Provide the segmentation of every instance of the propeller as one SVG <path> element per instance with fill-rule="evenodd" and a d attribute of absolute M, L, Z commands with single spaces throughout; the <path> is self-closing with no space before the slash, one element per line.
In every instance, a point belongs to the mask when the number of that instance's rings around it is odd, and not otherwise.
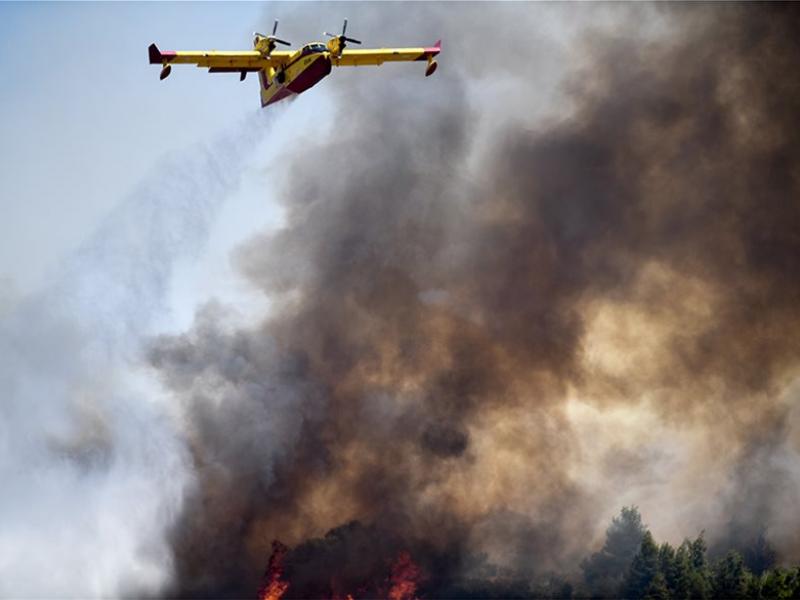
<path fill-rule="evenodd" d="M 271 35 L 265 35 L 254 31 L 254 36 L 260 36 L 260 37 L 268 40 L 273 43 L 277 43 L 289 46 L 292 44 L 287 41 L 280 39 L 276 37 L 276 33 L 279 21 L 276 19 L 274 23 L 273 29 Z"/>
<path fill-rule="evenodd" d="M 343 24 L 342 32 L 340 35 L 334 34 L 328 32 L 324 32 L 324 36 L 325 35 L 332 38 L 337 38 L 339 41 L 339 46 L 340 50 L 344 48 L 347 42 L 349 42 L 357 44 L 361 44 L 361 41 L 353 38 L 346 37 L 346 30 L 348 21 L 345 17 Z"/>

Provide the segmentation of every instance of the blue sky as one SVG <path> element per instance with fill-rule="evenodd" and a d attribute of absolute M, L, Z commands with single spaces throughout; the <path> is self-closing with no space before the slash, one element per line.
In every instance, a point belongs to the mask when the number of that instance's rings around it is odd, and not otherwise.
<path fill-rule="evenodd" d="M 235 75 L 208 75 L 205 71 L 189 67 L 177 70 L 164 83 L 158 80 L 158 68 L 147 64 L 147 45 L 156 40 L 162 48 L 249 48 L 252 32 L 261 20 L 265 5 L 253 3 L 1 3 L 0 8 L 0 64 L 5 80 L 0 92 L 0 175 L 3 218 L 0 222 L 0 279 L 18 295 L 42 285 L 63 254 L 75 248 L 111 208 L 134 189 L 137 183 L 162 160 L 184 154 L 260 111 L 256 78 L 240 83 Z"/>

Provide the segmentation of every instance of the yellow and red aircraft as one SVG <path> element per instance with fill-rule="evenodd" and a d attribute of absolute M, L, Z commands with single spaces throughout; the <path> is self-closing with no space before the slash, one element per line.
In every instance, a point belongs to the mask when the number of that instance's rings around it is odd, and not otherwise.
<path fill-rule="evenodd" d="M 290 45 L 290 43 L 276 37 L 278 21 L 274 23 L 272 35 L 254 34 L 254 49 L 249 51 L 160 51 L 154 43 L 149 46 L 149 63 L 162 65 L 160 79 L 164 79 L 170 74 L 172 64 L 194 64 L 213 73 L 239 73 L 243 82 L 248 72 L 257 72 L 260 80 L 262 108 L 291 96 L 302 93 L 330 74 L 332 66 L 347 66 L 380 65 L 385 62 L 427 61 L 426 77 L 434 73 L 437 67 L 436 57 L 441 49 L 441 39 L 431 47 L 346 50 L 346 43 L 361 44 L 358 40 L 346 36 L 347 20 L 345 18 L 341 35 L 323 33 L 330 38 L 327 43 L 315 42 L 307 44 L 296 50 L 275 51 L 276 44 Z"/>

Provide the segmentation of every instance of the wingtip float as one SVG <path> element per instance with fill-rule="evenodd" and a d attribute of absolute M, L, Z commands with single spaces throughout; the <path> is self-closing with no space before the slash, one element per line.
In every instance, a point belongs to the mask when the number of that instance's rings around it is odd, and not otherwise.
<path fill-rule="evenodd" d="M 329 74 L 334 66 L 379 66 L 385 62 L 427 61 L 425 76 L 430 76 L 436 71 L 438 64 L 435 58 L 441 51 L 441 39 L 432 46 L 412 48 L 346 49 L 347 44 L 362 44 L 359 40 L 346 36 L 347 22 L 345 18 L 341 34 L 323 33 L 329 38 L 327 42 L 310 42 L 295 50 L 275 50 L 277 44 L 290 45 L 290 43 L 276 37 L 278 21 L 275 21 L 271 36 L 254 32 L 253 50 L 245 51 L 161 51 L 154 42 L 148 47 L 149 63 L 161 65 L 160 80 L 170 76 L 173 64 L 193 64 L 212 73 L 239 73 L 241 82 L 249 72 L 259 73 L 261 104 L 264 107 L 309 89 Z"/>

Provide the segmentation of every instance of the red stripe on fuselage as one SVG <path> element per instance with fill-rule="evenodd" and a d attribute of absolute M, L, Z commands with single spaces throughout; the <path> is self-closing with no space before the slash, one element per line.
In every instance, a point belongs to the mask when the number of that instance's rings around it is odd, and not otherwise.
<path fill-rule="evenodd" d="M 325 55 L 320 55 L 288 83 L 280 87 L 268 101 L 261 106 L 267 106 L 293 95 L 300 94 L 313 86 L 330 73 L 332 68 L 329 56 Z M 274 85 L 278 84 L 274 80 L 268 85 L 264 86 L 265 90 Z M 265 76 L 262 81 L 263 84 Z"/>
<path fill-rule="evenodd" d="M 289 89 L 285 88 L 279 90 L 264 104 L 261 106 L 266 106 L 272 104 L 281 100 L 293 94 Z"/>
<path fill-rule="evenodd" d="M 294 93 L 301 93 L 313 86 L 330 73 L 332 68 L 330 59 L 326 56 L 321 56 L 315 60 L 297 76 L 293 80 L 287 84 L 287 88 Z"/>

